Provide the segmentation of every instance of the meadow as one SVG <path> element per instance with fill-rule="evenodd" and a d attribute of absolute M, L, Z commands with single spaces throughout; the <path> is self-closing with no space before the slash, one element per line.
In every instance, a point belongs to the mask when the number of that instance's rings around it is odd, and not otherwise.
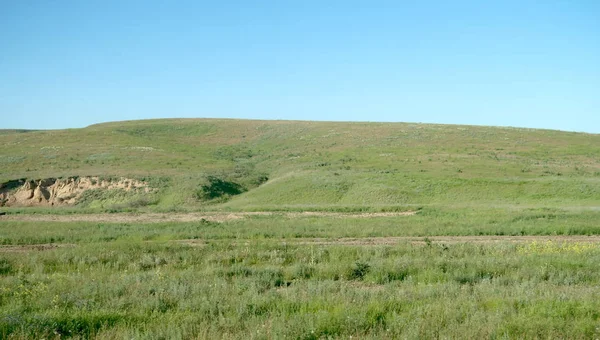
<path fill-rule="evenodd" d="M 5 339 L 189 339 L 470 338 L 590 339 L 600 336 L 600 135 L 541 130 L 443 125 L 409 124 L 212 120 L 199 119 L 119 122 L 61 131 L 1 131 L 0 139 L 0 184 L 21 178 L 34 179 L 75 176 L 126 177 L 143 181 L 155 190 L 143 194 L 118 190 L 90 190 L 73 206 L 0 207 L 8 215 L 0 217 L 0 338 Z M 156 220 L 137 218 L 156 215 Z"/>
<path fill-rule="evenodd" d="M 600 335 L 600 292 L 600 243 L 557 238 L 544 241 L 432 242 L 426 235 L 473 235 L 498 234 L 494 229 L 473 229 L 472 221 L 458 222 L 450 216 L 445 217 L 450 225 L 443 231 L 429 229 L 440 222 L 441 216 L 429 226 L 427 215 L 406 217 L 365 219 L 316 217 L 300 218 L 256 217 L 227 222 L 159 223 L 146 224 L 3 222 L 1 228 L 5 245 L 0 249 L 0 334 L 2 338 L 57 338 L 61 337 L 126 339 L 249 338 L 425 338 L 593 338 Z M 520 216 L 534 217 L 530 226 L 513 230 L 515 235 L 562 235 L 575 233 L 562 228 L 570 214 L 548 219 L 529 213 Z M 344 243 L 344 239 L 418 234 L 414 240 L 399 240 L 394 243 Z M 581 225 L 578 233 L 596 234 L 598 212 L 572 218 Z M 488 212 L 480 220 L 499 217 Z"/>

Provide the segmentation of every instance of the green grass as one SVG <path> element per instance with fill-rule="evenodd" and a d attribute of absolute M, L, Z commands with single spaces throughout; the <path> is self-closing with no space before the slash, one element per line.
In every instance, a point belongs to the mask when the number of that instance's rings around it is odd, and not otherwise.
<path fill-rule="evenodd" d="M 150 195 L 112 190 L 86 192 L 75 207 L 1 208 L 14 215 L 140 212 L 239 211 L 272 211 L 273 215 L 256 215 L 221 223 L 204 221 L 179 223 L 36 222 L 0 220 L 0 338 L 206 339 L 451 338 L 493 338 L 587 339 L 600 337 L 600 244 L 550 242 L 440 243 L 429 240 L 434 236 L 600 235 L 600 135 L 528 129 L 392 123 L 351 123 L 186 119 L 120 122 L 95 125 L 87 128 L 51 131 L 0 131 L 0 183 L 15 179 L 77 176 L 128 177 L 142 180 L 155 189 Z M 303 211 L 347 212 L 418 211 L 414 216 L 359 218 L 344 216 L 290 216 L 285 213 Z M 422 242 L 402 240 L 387 245 L 335 243 L 338 239 L 411 236 Z"/>
<path fill-rule="evenodd" d="M 0 244 L 14 245 L 18 244 L 75 243 L 82 244 L 111 241 L 136 242 L 153 240 L 160 241 L 186 239 L 221 240 L 268 240 L 281 241 L 286 239 L 309 238 L 376 237 L 401 236 L 412 236 L 419 237 L 434 236 L 503 235 L 507 236 L 530 235 L 600 235 L 600 211 L 572 211 L 545 209 L 503 210 L 439 209 L 425 208 L 416 216 L 365 218 L 319 217 L 304 217 L 290 218 L 283 215 L 265 216 L 253 216 L 221 223 L 204 221 L 196 222 L 161 222 L 148 224 L 132 223 L 76 222 L 78 223 L 6 221 L 1 222 Z"/>
<path fill-rule="evenodd" d="M 33 223 L 0 224 L 2 234 L 15 230 L 8 238 L 21 244 L 48 241 L 51 234 L 56 242 L 70 242 L 77 246 L 44 251 L 33 249 L 18 253 L 0 252 L 0 338 L 56 338 L 61 337 L 90 338 L 296 338 L 305 339 L 358 337 L 363 338 L 591 338 L 599 336 L 600 304 L 596 287 L 600 282 L 600 246 L 596 244 L 427 244 L 414 245 L 403 241 L 394 246 L 298 245 L 253 234 L 255 223 L 271 224 L 271 229 L 284 229 L 280 238 L 296 238 L 298 230 L 312 229 L 316 236 L 337 235 L 361 236 L 359 220 L 334 223 L 325 218 L 323 222 L 307 221 L 311 227 L 282 225 L 280 220 L 253 219 L 224 224 L 108 225 L 69 223 L 40 226 Z M 195 247 L 165 241 L 190 236 L 204 237 L 205 246 Z M 390 225 L 384 233 L 396 234 Z M 32 236 L 37 227 L 43 235 Z"/>
<path fill-rule="evenodd" d="M 391 123 L 348 123 L 191 119 L 119 122 L 95 125 L 88 128 L 50 131 L 16 132 L 5 131 L 0 136 L 0 143 L 5 146 L 0 151 L 0 182 L 13 179 L 96 175 L 105 176 L 123 176 L 149 180 L 154 187 L 160 188 L 159 194 L 145 205 L 133 208 L 150 210 L 255 209 L 301 208 L 309 205 L 336 208 L 369 207 L 441 204 L 526 204 L 542 206 L 580 205 L 597 206 L 600 196 L 600 135 L 543 130 L 444 125 Z M 239 188 L 234 195 L 224 194 L 220 198 L 199 194 L 212 177 Z M 110 210 L 111 203 L 98 202 L 97 210 Z"/>
<path fill-rule="evenodd" d="M 226 222 L 152 223 L 42 222 L 0 221 L 0 243 L 14 248 L 0 248 L 0 337 L 5 338 L 204 338 L 366 338 L 591 338 L 599 336 L 600 306 L 596 287 L 600 282 L 600 244 L 550 242 L 534 243 L 443 244 L 428 242 L 428 235 L 599 235 L 600 211 L 526 208 L 462 209 L 425 208 L 413 216 L 361 219 L 346 217 L 287 217 L 283 214 L 250 217 Z M 389 236 L 415 236 L 424 241 L 416 245 L 403 240 L 391 245 L 338 245 L 333 241 L 346 237 L 385 237 Z M 332 244 L 303 244 L 295 242 L 312 238 L 328 239 Z M 46 250 L 24 247 L 48 243 L 67 246 Z M 176 242 L 185 239 L 196 240 L 196 245 Z"/>

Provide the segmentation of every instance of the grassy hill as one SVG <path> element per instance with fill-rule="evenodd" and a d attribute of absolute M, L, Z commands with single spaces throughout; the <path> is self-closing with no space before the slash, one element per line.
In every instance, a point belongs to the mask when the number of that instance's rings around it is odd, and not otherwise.
<path fill-rule="evenodd" d="M 76 206 L 3 207 L 0 219 L 0 339 L 58 338 L 141 339 L 349 339 L 511 338 L 600 339 L 598 286 L 600 275 L 600 135 L 526 129 L 391 123 L 350 123 L 189 119 L 118 122 L 60 131 L 0 131 L 0 196 L 10 188 L 36 185 L 16 179 L 45 179 L 57 190 L 71 190 Z M 86 212 L 152 211 L 140 214 L 86 214 Z M 82 176 L 55 181 L 50 178 Z"/>
<path fill-rule="evenodd" d="M 37 179 L 51 177 L 83 176 L 128 177 L 144 180 L 158 189 L 146 209 L 193 209 L 270 210 L 297 209 L 367 210 L 398 209 L 424 205 L 481 206 L 499 206 L 514 205 L 531 206 L 596 207 L 600 201 L 600 135 L 531 129 L 396 123 L 368 123 L 194 119 L 171 119 L 117 122 L 95 125 L 80 129 L 41 131 L 1 131 L 0 136 L 0 182 L 22 178 Z M 111 195 L 96 194 L 85 203 L 91 207 L 106 207 L 115 201 Z"/>

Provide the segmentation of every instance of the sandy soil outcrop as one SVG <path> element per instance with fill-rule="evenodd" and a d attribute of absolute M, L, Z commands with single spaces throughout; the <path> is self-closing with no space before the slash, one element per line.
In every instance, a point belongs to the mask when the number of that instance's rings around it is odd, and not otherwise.
<path fill-rule="evenodd" d="M 67 205 L 74 205 L 78 199 L 86 190 L 95 189 L 122 189 L 126 191 L 135 190 L 143 190 L 145 193 L 151 191 L 145 183 L 137 180 L 122 178 L 113 180 L 101 179 L 98 177 L 70 177 L 63 179 L 58 179 L 52 178 L 37 180 L 25 180 L 11 181 L 6 183 L 0 184 L 0 206 L 44 206 Z"/>

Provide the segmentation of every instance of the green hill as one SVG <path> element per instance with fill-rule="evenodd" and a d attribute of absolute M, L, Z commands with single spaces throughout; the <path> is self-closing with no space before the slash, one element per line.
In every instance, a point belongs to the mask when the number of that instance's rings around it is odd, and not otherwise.
<path fill-rule="evenodd" d="M 598 338 L 600 263 L 600 135 L 529 129 L 392 123 L 354 123 L 191 119 L 118 122 L 60 131 L 0 131 L 0 339 L 57 338 L 248 338 L 303 339 L 348 338 L 372 339 L 391 338 Z"/>
<path fill-rule="evenodd" d="M 369 123 L 195 119 L 171 119 L 117 122 L 95 125 L 80 129 L 23 132 L 4 130 L 0 133 L 0 182 L 21 179 L 63 178 L 72 176 L 127 177 L 144 181 L 156 189 L 140 205 L 139 197 L 99 192 L 88 194 L 79 206 L 93 208 L 121 207 L 151 209 L 311 210 L 320 209 L 343 210 L 403 210 L 425 205 L 468 206 L 598 207 L 600 200 L 600 135 L 532 129 L 396 123 Z"/>

